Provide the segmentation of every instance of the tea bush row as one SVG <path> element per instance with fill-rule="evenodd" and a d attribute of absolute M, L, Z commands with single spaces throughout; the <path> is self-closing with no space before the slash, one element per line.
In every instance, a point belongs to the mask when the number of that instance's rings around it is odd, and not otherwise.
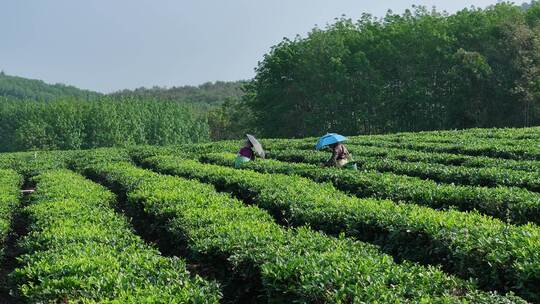
<path fill-rule="evenodd" d="M 244 278 L 242 285 L 235 288 L 244 290 L 261 287 L 259 300 L 271 303 L 344 303 L 377 302 L 424 303 L 496 303 L 519 302 L 519 298 L 509 295 L 505 298 L 489 293 L 478 292 L 470 284 L 448 275 L 433 267 L 424 267 L 409 263 L 395 264 L 392 258 L 379 252 L 376 247 L 349 239 L 329 237 L 306 228 L 286 229 L 276 224 L 268 213 L 256 207 L 248 206 L 226 194 L 217 193 L 213 187 L 191 180 L 161 175 L 135 167 L 128 163 L 99 164 L 95 163 L 84 170 L 88 175 L 99 179 L 109 186 L 127 194 L 127 208 L 141 208 L 158 221 L 153 225 L 164 225 L 173 238 L 183 240 L 192 255 L 200 258 L 207 263 L 216 263 L 223 266 L 227 260 L 227 269 L 230 276 L 240 276 Z"/>
<path fill-rule="evenodd" d="M 198 179 L 212 184 L 221 190 L 230 192 L 269 211 L 284 222 L 295 225 L 308 224 L 314 228 L 333 234 L 345 233 L 380 245 L 386 250 L 399 258 L 419 261 L 425 263 L 441 263 L 451 272 L 467 277 L 477 278 L 485 289 L 514 290 L 529 299 L 540 300 L 540 287 L 537 283 L 540 278 L 540 229 L 534 225 L 514 226 L 479 214 L 454 211 L 439 211 L 411 204 L 397 204 L 392 201 L 354 198 L 337 191 L 329 184 L 318 184 L 305 178 L 275 174 L 265 174 L 206 164 L 169 156 L 156 156 L 143 161 L 143 165 L 163 173 Z"/>
<path fill-rule="evenodd" d="M 11 229 L 12 225 L 13 216 L 18 205 L 19 205 L 20 189 L 22 182 L 22 177 L 13 170 L 0 169 L 0 261 L 1 263 L 5 250 L 6 240 Z"/>
<path fill-rule="evenodd" d="M 158 251 L 145 244 L 142 239 L 135 235 L 125 219 L 114 212 L 110 205 L 114 203 L 114 195 L 102 187 L 72 172 L 63 170 L 45 172 L 36 177 L 37 190 L 32 196 L 32 203 L 24 209 L 29 218 L 29 233 L 18 243 L 24 253 L 19 259 L 21 265 L 9 276 L 17 288 L 16 295 L 26 302 L 33 303 L 58 302 L 111 303 L 218 303 L 220 295 L 215 284 L 209 283 L 198 277 L 190 276 L 183 261 L 176 258 L 166 258 L 161 256 Z"/>

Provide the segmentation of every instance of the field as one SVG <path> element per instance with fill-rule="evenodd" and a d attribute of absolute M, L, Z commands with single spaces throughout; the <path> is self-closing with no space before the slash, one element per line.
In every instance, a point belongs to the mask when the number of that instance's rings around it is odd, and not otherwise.
<path fill-rule="evenodd" d="M 315 139 L 263 139 L 268 159 L 247 163 L 239 170 L 231 167 L 241 141 L 228 141 L 164 147 L 142 146 L 85 150 L 0 153 L 0 302 L 21 303 L 425 303 L 540 303 L 540 127 L 520 129 L 477 129 L 350 137 L 347 145 L 358 163 L 359 171 L 320 167 L 319 163 L 329 157 L 329 152 L 314 152 Z"/>

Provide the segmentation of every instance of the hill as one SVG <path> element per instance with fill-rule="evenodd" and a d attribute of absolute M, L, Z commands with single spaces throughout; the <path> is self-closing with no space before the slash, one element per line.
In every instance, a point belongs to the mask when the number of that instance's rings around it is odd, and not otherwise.
<path fill-rule="evenodd" d="M 84 139 L 74 146 L 72 142 L 68 144 L 62 142 L 63 135 L 59 135 L 62 129 L 76 122 L 81 126 L 86 123 L 79 122 L 79 116 L 70 118 L 68 117 L 82 112 L 77 110 L 81 102 L 94 101 L 101 105 L 105 103 L 111 106 L 110 102 L 117 100 L 145 102 L 145 106 L 157 101 L 168 103 L 182 104 L 177 106 L 168 104 L 176 109 L 181 108 L 195 116 L 199 122 L 210 127 L 210 134 L 212 139 L 225 139 L 241 137 L 245 132 L 243 126 L 235 122 L 240 117 L 245 117 L 245 109 L 239 104 L 244 93 L 242 89 L 244 81 L 225 82 L 221 81 L 209 82 L 196 86 L 192 86 L 140 88 L 133 90 L 124 90 L 108 94 L 103 94 L 63 84 L 49 84 L 40 80 L 8 75 L 0 71 L 0 130 L 0 142 L 2 146 L 0 150 L 7 151 L 32 149 L 57 148 L 70 149 L 84 146 Z M 15 143 L 14 136 L 23 129 L 36 130 L 24 133 L 35 137 L 34 131 L 43 135 L 36 141 L 20 138 L 19 143 Z M 62 108 L 70 108 L 66 111 L 59 111 L 69 116 L 57 116 L 54 109 L 58 104 Z M 125 105 L 126 109 L 117 115 L 124 117 L 122 113 L 129 112 L 130 105 Z M 58 117 L 66 118 L 69 123 L 59 122 Z M 19 107 L 22 101 L 27 103 L 27 107 Z M 39 105 L 40 101 L 47 101 L 48 105 Z M 123 125 L 127 125 L 138 122 L 131 121 Z M 55 144 L 44 144 L 47 140 Z M 84 131 L 76 136 L 88 133 Z M 59 131 L 51 132 L 50 128 Z M 160 142 L 164 139 L 154 139 Z M 29 129 L 28 125 L 35 126 Z M 114 117 L 112 121 L 118 122 Z M 56 135 L 60 136 L 53 140 Z M 49 128 L 47 132 L 44 127 Z"/>
<path fill-rule="evenodd" d="M 101 96 L 102 94 L 97 92 L 80 89 L 76 87 L 58 83 L 56 84 L 48 84 L 41 80 L 34 79 L 30 79 L 22 77 L 8 75 L 3 72 L 0 72 L 0 96 L 1 96 L 13 99 L 25 100 L 29 99 L 34 100 L 42 100 L 47 101 L 54 100 L 59 98 L 72 97 L 77 99 L 92 100 Z"/>
<path fill-rule="evenodd" d="M 154 98 L 159 100 L 174 101 L 179 101 L 197 104 L 218 105 L 229 99 L 239 100 L 243 95 L 242 87 L 245 82 L 241 81 L 226 82 L 222 81 L 217 81 L 215 82 L 207 82 L 198 86 L 182 86 L 169 88 L 156 86 L 151 88 L 146 88 L 142 87 L 134 90 L 124 90 L 113 93 L 110 95 L 115 96 L 149 98 Z"/>
<path fill-rule="evenodd" d="M 138 99 L 151 99 L 163 101 L 175 101 L 200 105 L 207 105 L 212 106 L 221 104 L 228 100 L 239 100 L 243 95 L 242 87 L 246 81 L 234 81 L 230 82 L 220 81 L 209 82 L 196 86 L 181 86 L 169 88 L 156 86 L 149 88 L 142 87 L 132 90 L 127 89 L 115 92 L 107 95 L 114 97 L 134 97 Z M 104 94 L 88 90 L 81 89 L 74 86 L 59 83 L 55 84 L 49 84 L 41 80 L 8 75 L 0 71 L 0 96 L 12 99 L 25 100 L 43 100 L 48 101 L 69 97 L 78 99 L 91 100 L 96 99 Z"/>

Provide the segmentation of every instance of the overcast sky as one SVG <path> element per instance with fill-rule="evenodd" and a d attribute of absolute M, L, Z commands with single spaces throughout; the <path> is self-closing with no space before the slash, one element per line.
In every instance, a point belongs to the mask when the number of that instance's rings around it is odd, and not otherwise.
<path fill-rule="evenodd" d="M 316 25 L 323 26 L 343 14 L 356 20 L 364 11 L 380 17 L 389 9 L 399 13 L 413 4 L 420 4 L 452 12 L 470 6 L 484 7 L 496 3 L 496 0 L 436 0 L 426 1 L 390 0 L 384 1 L 336 0 L 150 0 L 0 0 L 0 69 L 8 74 L 40 79 L 53 83 L 59 82 L 108 93 L 120 89 L 156 85 L 163 86 L 196 85 L 207 81 L 248 79 L 253 77 L 256 64 L 270 48 L 284 37 L 293 37 L 297 34 L 304 35 Z"/>

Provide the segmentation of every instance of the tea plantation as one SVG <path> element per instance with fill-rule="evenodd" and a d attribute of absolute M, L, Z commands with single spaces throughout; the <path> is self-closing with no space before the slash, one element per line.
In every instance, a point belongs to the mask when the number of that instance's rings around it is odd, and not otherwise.
<path fill-rule="evenodd" d="M 350 137 L 346 144 L 358 165 L 358 171 L 319 167 L 330 154 L 313 150 L 316 138 L 262 140 L 268 156 L 235 169 L 232 165 L 241 141 L 228 141 L 164 147 L 142 146 L 85 150 L 0 153 L 0 302 L 19 303 L 540 303 L 540 127 L 521 129 L 477 129 Z"/>

